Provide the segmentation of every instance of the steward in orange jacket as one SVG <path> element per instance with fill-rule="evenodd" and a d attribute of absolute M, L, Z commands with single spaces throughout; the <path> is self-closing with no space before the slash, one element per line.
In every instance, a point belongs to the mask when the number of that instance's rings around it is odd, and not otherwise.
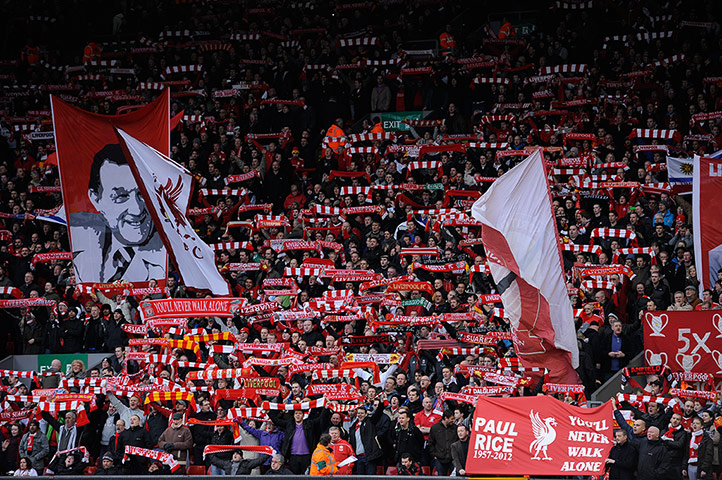
<path fill-rule="evenodd" d="M 310 475 L 332 475 L 338 472 L 337 462 L 328 447 L 331 441 L 331 437 L 327 434 L 323 434 L 320 438 L 317 446 L 312 455 L 310 470 Z"/>

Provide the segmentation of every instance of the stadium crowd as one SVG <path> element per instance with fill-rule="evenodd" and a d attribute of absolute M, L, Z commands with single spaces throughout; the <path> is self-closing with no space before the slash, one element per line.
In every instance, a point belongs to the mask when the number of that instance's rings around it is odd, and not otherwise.
<path fill-rule="evenodd" d="M 374 473 L 463 475 L 474 395 L 552 395 L 576 405 L 624 367 L 643 349 L 642 316 L 645 311 L 719 309 L 722 279 L 699 297 L 688 196 L 667 180 L 665 157 L 712 153 L 722 146 L 719 118 L 721 68 L 719 5 L 710 0 L 683 4 L 614 1 L 562 2 L 537 11 L 532 32 L 515 31 L 509 19 L 485 25 L 476 2 L 391 1 L 344 4 L 313 2 L 121 2 L 117 8 L 78 8 L 78 18 L 67 18 L 67 6 L 36 2 L 8 3 L 6 48 L 21 40 L 18 50 L 0 62 L 0 299 L 46 299 L 40 307 L 0 309 L 7 354 L 109 353 L 98 367 L 75 360 L 67 373 L 58 359 L 47 374 L 23 379 L 19 372 L 3 372 L 1 472 L 72 474 L 168 474 L 178 462 L 189 472 L 224 474 Z M 49 93 L 96 113 L 120 114 L 155 98 L 165 87 L 171 87 L 171 157 L 194 174 L 197 187 L 189 215 L 202 238 L 217 250 L 217 265 L 236 295 L 255 305 L 278 304 L 253 315 L 188 318 L 184 325 L 143 329 L 139 309 L 144 299 L 194 298 L 175 272 L 135 292 L 131 284 L 75 286 L 72 262 L 48 254 L 71 251 L 66 227 L 50 220 L 62 204 L 52 142 Z M 488 272 L 478 224 L 468 214 L 471 204 L 499 177 L 527 156 L 533 146 L 544 149 L 579 344 L 581 391 L 562 394 L 540 381 L 529 382 L 517 360 L 494 280 Z M 715 401 L 668 401 L 670 382 L 661 370 L 649 378 L 645 393 L 655 401 L 621 403 L 634 417 L 615 414 L 621 426 L 609 461 L 610 479 L 701 478 L 721 473 Z M 68 411 L 40 398 L 58 387 L 67 391 Z M 139 338 L 168 338 L 168 342 L 132 343 Z M 239 442 L 245 449 L 205 449 Z"/>

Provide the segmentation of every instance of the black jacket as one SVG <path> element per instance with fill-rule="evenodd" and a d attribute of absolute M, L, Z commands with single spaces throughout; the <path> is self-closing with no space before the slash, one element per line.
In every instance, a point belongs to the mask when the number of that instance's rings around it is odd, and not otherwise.
<path fill-rule="evenodd" d="M 63 341 L 63 352 L 68 353 L 75 353 L 83 351 L 83 339 L 84 331 L 83 322 L 76 317 L 75 319 L 64 320 L 60 326 L 60 336 Z"/>
<path fill-rule="evenodd" d="M 415 461 L 420 460 L 424 445 L 424 438 L 422 432 L 413 423 L 409 423 L 408 428 L 403 430 L 400 426 L 396 428 L 396 439 L 395 443 L 396 447 L 396 457 L 397 462 L 400 462 L 401 455 L 405 453 L 409 453 Z"/>
<path fill-rule="evenodd" d="M 237 463 L 230 461 L 226 461 L 224 468 L 226 475 L 249 475 L 253 469 L 262 465 L 263 465 L 268 458 L 268 455 L 261 455 L 255 459 L 243 459 Z M 217 460 L 212 463 L 217 464 Z"/>
<path fill-rule="evenodd" d="M 599 359 L 601 364 L 601 371 L 606 372 L 611 371 L 612 358 L 607 354 L 611 351 L 612 345 L 613 332 L 609 332 L 609 334 L 605 335 L 601 338 L 600 353 L 601 355 Z M 620 333 L 621 347 L 621 351 L 626 355 L 619 359 L 619 368 L 622 369 L 626 367 L 634 354 L 633 343 L 629 336 L 624 333 Z"/>
<path fill-rule="evenodd" d="M 150 433 L 145 428 L 140 426 L 137 426 L 126 429 L 124 433 L 126 437 L 125 441 L 127 445 L 144 448 L 151 448 L 156 443 L 152 441 Z"/>
<path fill-rule="evenodd" d="M 147 416 L 145 421 L 144 428 L 148 430 L 150 436 L 151 444 L 152 446 L 156 446 L 159 438 L 168 426 L 168 418 L 158 412 L 156 413 L 152 413 Z"/>
<path fill-rule="evenodd" d="M 376 424 L 384 417 L 383 409 L 379 407 L 373 414 L 364 418 L 359 428 L 361 440 L 365 451 L 365 456 L 368 461 L 373 461 L 383 456 L 383 452 L 380 445 L 377 435 Z M 349 442 L 353 448 L 354 452 L 358 452 L 356 433 L 358 422 L 358 418 L 356 418 L 349 428 Z"/>
<path fill-rule="evenodd" d="M 108 469 L 106 469 L 101 466 L 96 471 L 94 475 L 97 476 L 108 476 L 123 475 L 124 473 L 117 467 L 113 466 Z"/>
<path fill-rule="evenodd" d="M 285 467 L 281 467 L 279 470 L 275 471 L 271 469 L 268 469 L 265 474 L 266 475 L 286 475 L 291 476 L 289 475 L 294 475 L 289 469 Z"/>
<path fill-rule="evenodd" d="M 322 428 L 328 421 L 329 414 L 329 410 L 323 408 L 319 415 L 318 409 L 312 410 L 309 418 L 303 421 L 303 428 L 309 452 L 313 452 L 320 436 Z M 296 431 L 296 425 L 294 420 L 285 420 L 280 417 L 279 412 L 271 411 L 268 414 L 275 425 L 280 429 L 284 430 L 285 434 L 280 453 L 286 458 L 290 457 L 292 441 Z"/>
<path fill-rule="evenodd" d="M 119 463 L 123 458 L 125 454 L 125 449 L 127 436 L 125 431 L 119 434 L 116 432 L 109 440 L 108 449 L 108 453 L 114 457 L 114 463 Z"/>
<path fill-rule="evenodd" d="M 97 319 L 90 316 L 85 326 L 85 331 L 84 342 L 85 350 L 89 352 L 103 352 L 105 333 L 105 327 L 102 317 Z"/>
<path fill-rule="evenodd" d="M 685 466 L 685 459 L 688 455 L 689 439 L 688 433 L 681 427 L 675 431 L 671 440 L 662 440 L 667 448 L 669 453 L 670 463 L 676 469 L 683 469 Z"/>
<path fill-rule="evenodd" d="M 212 443 L 212 439 L 214 434 L 214 426 L 194 424 L 190 427 L 194 442 L 198 445 L 204 446 Z M 216 420 L 216 414 L 211 411 L 205 412 L 201 411 L 194 415 L 194 418 L 205 421 L 210 420 Z"/>
<path fill-rule="evenodd" d="M 661 440 L 650 440 L 640 444 L 637 468 L 637 480 L 672 480 L 674 476 L 667 449 Z"/>
<path fill-rule="evenodd" d="M 111 317 L 107 322 L 103 319 L 104 327 L 104 340 L 106 351 L 114 351 L 115 347 L 120 346 L 125 346 L 128 342 L 126 334 L 122 329 L 122 325 L 128 322 L 122 320 L 118 323 L 113 319 L 111 313 Z"/>
<path fill-rule="evenodd" d="M 431 426 L 428 441 L 428 451 L 430 455 L 441 463 L 452 463 L 451 444 L 458 441 L 457 430 L 457 426 L 452 422 L 445 428 L 441 420 Z"/>
<path fill-rule="evenodd" d="M 697 452 L 697 463 L 698 469 L 697 478 L 700 478 L 700 473 L 704 471 L 707 473 L 706 478 L 712 478 L 712 467 L 714 455 L 714 446 L 713 441 L 709 434 L 705 431 Z M 686 455 L 684 460 L 685 470 L 687 466 L 689 453 L 689 448 L 685 450 Z M 687 437 L 691 441 L 691 435 Z M 687 447 L 689 447 L 689 441 L 688 440 Z"/>
<path fill-rule="evenodd" d="M 638 462 L 638 456 L 637 447 L 628 441 L 621 445 L 614 445 L 610 451 L 609 458 L 616 461 L 609 466 L 609 480 L 634 480 L 636 470 Z"/>
<path fill-rule="evenodd" d="M 231 431 L 226 428 L 221 432 L 214 431 L 209 445 L 233 445 L 233 435 Z M 211 455 L 213 458 L 217 458 L 221 460 L 230 462 L 232 457 L 232 452 L 230 451 L 228 452 L 223 452 Z"/>

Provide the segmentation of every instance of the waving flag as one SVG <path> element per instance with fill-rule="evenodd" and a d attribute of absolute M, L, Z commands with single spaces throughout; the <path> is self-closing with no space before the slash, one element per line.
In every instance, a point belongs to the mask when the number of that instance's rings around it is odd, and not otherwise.
<path fill-rule="evenodd" d="M 722 270 L 722 216 L 717 208 L 708 208 L 708 206 L 717 204 L 722 193 L 722 162 L 718 152 L 709 157 L 694 157 L 694 165 L 692 197 L 694 243 L 696 267 L 700 281 L 699 290 L 713 288 L 718 277 L 718 272 Z"/>
<path fill-rule="evenodd" d="M 215 253 L 195 232 L 186 215 L 192 191 L 192 174 L 166 156 L 122 130 L 116 130 L 120 142 L 149 212 L 167 250 L 175 262 L 186 286 L 202 290 L 207 290 L 216 295 L 230 295 L 230 290 L 228 285 L 215 266 Z"/>
<path fill-rule="evenodd" d="M 127 114 L 110 116 L 94 114 L 71 105 L 55 96 L 51 96 L 51 106 L 64 209 L 54 215 L 37 217 L 39 220 L 60 223 L 65 219 L 68 228 L 76 280 L 78 284 L 109 283 L 121 280 L 132 283 L 135 288 L 147 287 L 151 280 L 156 280 L 161 288 L 165 286 L 167 266 L 167 253 L 159 234 L 155 228 L 122 152 L 114 127 L 121 128 L 165 154 L 170 154 L 169 111 L 170 95 L 168 90 L 151 103 Z"/>
<path fill-rule="evenodd" d="M 543 159 L 540 148 L 520 164 L 498 179 L 472 207 L 472 216 L 482 223 L 482 239 L 486 250 L 489 267 L 502 299 L 506 315 L 511 323 L 516 351 L 525 367 L 549 368 L 552 383 L 580 383 L 575 369 L 578 364 L 578 351 L 573 315 L 564 280 L 560 253 Z"/>
<path fill-rule="evenodd" d="M 682 158 L 667 156 L 667 167 L 668 177 L 671 184 L 691 184 L 693 177 L 693 158 Z"/>

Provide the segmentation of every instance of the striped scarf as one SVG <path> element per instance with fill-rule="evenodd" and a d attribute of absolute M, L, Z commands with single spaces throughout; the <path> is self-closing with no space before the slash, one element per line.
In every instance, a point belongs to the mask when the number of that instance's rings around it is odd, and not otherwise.
<path fill-rule="evenodd" d="M 704 430 L 699 430 L 699 431 L 691 433 L 689 448 L 688 457 L 689 458 L 688 463 L 691 464 L 697 464 L 698 460 L 698 450 L 703 438 Z"/>

